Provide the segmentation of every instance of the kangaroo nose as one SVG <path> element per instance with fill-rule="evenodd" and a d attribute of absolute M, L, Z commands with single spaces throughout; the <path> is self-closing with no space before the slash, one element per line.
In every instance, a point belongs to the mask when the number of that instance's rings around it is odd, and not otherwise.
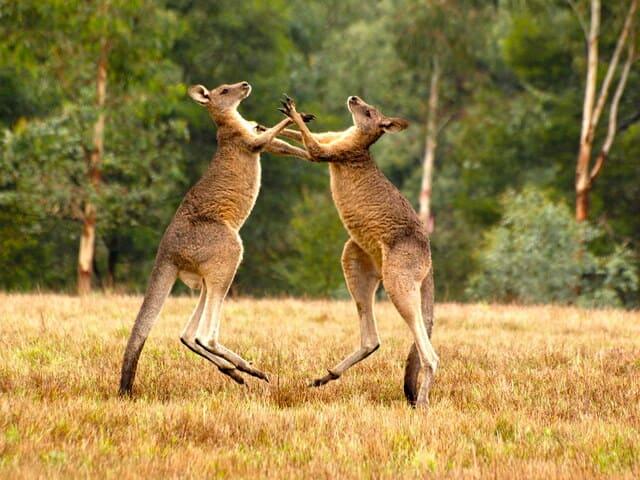
<path fill-rule="evenodd" d="M 349 102 L 355 103 L 360 99 L 356 96 L 350 96 L 348 100 L 349 100 Z"/>
<path fill-rule="evenodd" d="M 241 86 L 245 87 L 249 87 L 249 83 L 245 81 L 243 81 L 242 83 L 241 81 Z"/>

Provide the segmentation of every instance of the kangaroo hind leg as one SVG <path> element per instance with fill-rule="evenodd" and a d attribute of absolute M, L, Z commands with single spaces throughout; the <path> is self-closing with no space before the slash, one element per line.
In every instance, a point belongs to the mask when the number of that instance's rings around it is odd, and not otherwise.
<path fill-rule="evenodd" d="M 239 370 L 261 379 L 268 381 L 267 375 L 254 367 L 239 355 L 222 345 L 219 341 L 219 335 L 222 305 L 234 277 L 242 256 L 242 243 L 235 232 L 228 232 L 229 236 L 226 240 L 224 247 L 225 254 L 223 259 L 217 259 L 209 265 L 204 266 L 203 270 L 204 286 L 207 290 L 201 320 L 198 327 L 195 340 L 197 344 L 215 356 L 220 357 L 232 364 Z"/>
<path fill-rule="evenodd" d="M 420 380 L 419 378 L 422 368 L 420 357 L 416 344 L 412 345 L 405 364 L 404 387 L 405 396 L 410 405 L 415 406 L 417 402 L 420 385 Z M 433 270 L 431 267 L 429 272 L 422 282 L 421 289 L 422 314 L 428 336 L 431 339 L 434 317 L 433 313 L 434 307 L 434 295 Z M 426 378 L 424 381 L 430 382 L 433 378 Z"/>
<path fill-rule="evenodd" d="M 385 289 L 394 305 L 411 330 L 421 363 L 421 368 L 424 373 L 424 380 L 417 395 L 416 406 L 423 407 L 428 406 L 428 395 L 439 361 L 438 357 L 431 343 L 423 315 L 422 288 L 423 281 L 429 273 L 427 269 L 431 268 L 431 264 L 414 261 L 420 257 L 408 246 L 403 246 L 394 251 L 389 252 L 384 261 L 383 278 Z"/>
<path fill-rule="evenodd" d="M 365 252 L 352 240 L 348 240 L 344 248 L 342 258 L 342 265 L 346 283 L 350 293 L 356 305 L 360 323 L 361 340 L 360 347 L 350 354 L 337 365 L 329 370 L 328 375 L 314 380 L 310 386 L 318 387 L 338 378 L 348 369 L 366 358 L 379 348 L 380 342 L 373 310 L 374 295 L 380 281 L 378 272 L 370 256 Z"/>
<path fill-rule="evenodd" d="M 244 380 L 237 370 L 234 365 L 220 357 L 215 356 L 196 343 L 195 338 L 204 308 L 206 297 L 206 287 L 201 279 L 201 289 L 200 298 L 191 316 L 180 337 L 181 342 L 189 349 L 193 352 L 214 364 L 221 372 L 240 384 L 244 384 Z"/>

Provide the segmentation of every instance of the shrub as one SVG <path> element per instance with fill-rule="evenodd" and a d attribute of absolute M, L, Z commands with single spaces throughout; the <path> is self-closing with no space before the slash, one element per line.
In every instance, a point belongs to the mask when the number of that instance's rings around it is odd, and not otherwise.
<path fill-rule="evenodd" d="M 292 287 L 290 293 L 318 297 L 344 297 L 348 296 L 343 277 L 340 260 L 343 247 L 347 237 L 329 193 L 305 193 L 300 203 L 294 206 L 293 213 L 289 228 L 290 242 L 293 249 L 292 255 L 284 259 L 277 269 Z"/>
<path fill-rule="evenodd" d="M 534 303 L 577 303 L 590 306 L 619 306 L 627 304 L 638 289 L 638 276 L 630 253 L 625 247 L 615 246 L 609 256 L 596 256 L 588 250 L 589 243 L 602 235 L 601 231 L 586 224 L 576 223 L 567 204 L 555 203 L 540 191 L 529 187 L 519 194 L 511 192 L 502 198 L 503 216 L 500 222 L 486 234 L 484 245 L 478 254 L 479 271 L 471 277 L 467 290 L 468 297 L 475 299 L 505 302 Z"/>

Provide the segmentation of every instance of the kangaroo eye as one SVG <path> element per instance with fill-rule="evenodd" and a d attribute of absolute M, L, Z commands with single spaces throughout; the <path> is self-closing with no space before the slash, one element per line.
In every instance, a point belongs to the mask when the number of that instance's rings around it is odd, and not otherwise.
<path fill-rule="evenodd" d="M 371 118 L 371 113 L 368 109 L 365 113 L 365 115 L 369 118 Z"/>
<path fill-rule="evenodd" d="M 225 88 L 219 93 L 222 95 L 227 94 L 229 90 L 226 88 Z"/>

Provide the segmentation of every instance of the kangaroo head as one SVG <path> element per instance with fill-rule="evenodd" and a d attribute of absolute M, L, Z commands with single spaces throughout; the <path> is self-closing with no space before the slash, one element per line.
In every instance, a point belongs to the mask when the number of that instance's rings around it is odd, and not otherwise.
<path fill-rule="evenodd" d="M 397 132 L 406 129 L 409 124 L 406 120 L 396 117 L 387 117 L 374 107 L 368 104 L 356 96 L 349 96 L 347 102 L 347 106 L 352 115 L 354 124 L 358 131 L 365 135 L 371 144 L 378 140 L 385 132 Z"/>
<path fill-rule="evenodd" d="M 241 101 L 248 97 L 251 92 L 251 87 L 248 82 L 244 81 L 233 84 L 224 84 L 210 90 L 202 85 L 194 85 L 188 88 L 189 96 L 197 103 L 207 108 L 214 121 L 218 122 L 236 111 Z"/>

